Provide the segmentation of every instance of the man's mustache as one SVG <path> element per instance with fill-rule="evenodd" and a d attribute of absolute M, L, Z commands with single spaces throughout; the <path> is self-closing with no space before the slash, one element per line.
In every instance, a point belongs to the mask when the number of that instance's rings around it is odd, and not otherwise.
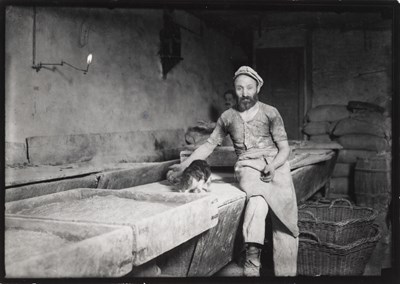
<path fill-rule="evenodd" d="M 254 99 L 250 97 L 243 97 L 242 96 L 241 101 L 247 101 L 245 100 L 249 101 L 252 101 Z"/>

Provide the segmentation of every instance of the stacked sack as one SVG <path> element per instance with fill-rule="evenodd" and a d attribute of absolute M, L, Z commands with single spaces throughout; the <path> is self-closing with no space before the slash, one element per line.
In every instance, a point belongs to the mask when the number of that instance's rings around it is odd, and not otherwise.
<path fill-rule="evenodd" d="M 310 140 L 321 142 L 328 142 L 334 139 L 344 147 L 339 151 L 339 155 L 332 175 L 328 197 L 335 198 L 354 198 L 354 169 L 358 159 L 371 157 L 375 155 L 389 150 L 391 145 L 391 124 L 390 117 L 384 115 L 384 109 L 377 105 L 365 102 L 351 101 L 346 105 L 320 105 L 310 110 L 307 114 L 307 122 L 303 128 L 303 132 L 308 135 Z"/>
<path fill-rule="evenodd" d="M 317 142 L 328 142 L 332 141 L 330 134 L 335 126 L 339 120 L 349 117 L 350 114 L 346 106 L 347 105 L 320 105 L 308 111 L 306 118 L 306 122 L 303 127 L 303 131 L 309 138 L 309 140 Z"/>
<path fill-rule="evenodd" d="M 329 142 L 333 140 L 332 132 L 340 121 L 348 119 L 351 114 L 346 105 L 320 105 L 308 111 L 306 118 L 307 121 L 303 127 L 303 132 L 308 135 L 309 140 L 319 142 Z M 354 153 L 347 153 L 346 150 L 340 150 L 340 157 L 344 154 L 346 159 L 336 164 L 335 169 L 330 184 L 330 189 L 327 194 L 331 197 L 347 197 L 351 182 L 350 173 L 353 167 L 351 164 L 346 161 L 348 155 L 354 155 Z M 352 157 L 352 159 L 356 159 L 356 157 Z"/>
<path fill-rule="evenodd" d="M 350 113 L 349 117 L 340 120 L 332 130 L 331 134 L 334 139 L 344 147 L 340 151 L 336 166 L 332 175 L 331 186 L 331 192 L 333 196 L 344 194 L 354 198 L 354 169 L 358 159 L 366 159 L 390 150 L 391 144 L 391 118 L 384 115 L 384 109 L 377 105 L 365 102 L 351 101 L 346 105 Z"/>

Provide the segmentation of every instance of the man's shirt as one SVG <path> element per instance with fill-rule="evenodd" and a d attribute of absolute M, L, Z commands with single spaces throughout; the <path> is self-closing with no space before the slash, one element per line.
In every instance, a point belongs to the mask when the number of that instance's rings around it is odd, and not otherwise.
<path fill-rule="evenodd" d="M 271 147 L 276 149 L 275 143 L 281 141 L 287 140 L 287 136 L 282 118 L 277 109 L 269 105 L 260 102 L 256 102 L 259 104 L 259 109 L 255 116 L 250 121 L 246 122 L 244 121 L 237 110 L 233 108 L 226 110 L 217 121 L 217 125 L 207 141 L 214 145 L 220 145 L 227 134 L 231 136 L 236 153 L 238 156 L 247 152 L 253 149 L 271 148 Z"/>

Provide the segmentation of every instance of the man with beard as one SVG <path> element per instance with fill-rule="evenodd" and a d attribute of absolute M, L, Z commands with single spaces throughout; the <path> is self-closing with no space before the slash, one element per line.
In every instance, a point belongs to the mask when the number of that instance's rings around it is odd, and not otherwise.
<path fill-rule="evenodd" d="M 276 108 L 258 101 L 258 95 L 263 84 L 262 78 L 251 68 L 247 66 L 241 66 L 235 73 L 233 78 L 235 90 L 238 102 L 236 107 L 226 110 L 218 119 L 216 127 L 207 142 L 194 151 L 190 157 L 179 165 L 175 165 L 170 168 L 178 175 L 194 160 L 207 158 L 217 146 L 221 144 L 225 136 L 229 134 L 232 139 L 238 159 L 235 165 L 235 174 L 241 189 L 248 195 L 243 224 L 243 234 L 246 251 L 244 270 L 244 276 L 259 276 L 261 264 L 260 257 L 265 235 L 265 219 L 270 210 L 273 235 L 273 249 L 274 271 L 276 276 L 295 276 L 297 271 L 298 230 L 297 221 L 297 204 L 288 158 L 290 150 L 282 118 Z"/>

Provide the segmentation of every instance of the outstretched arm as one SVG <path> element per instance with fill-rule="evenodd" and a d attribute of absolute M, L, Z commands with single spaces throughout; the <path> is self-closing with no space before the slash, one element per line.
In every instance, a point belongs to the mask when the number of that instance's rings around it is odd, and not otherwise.
<path fill-rule="evenodd" d="M 226 135 L 224 123 L 221 117 L 220 117 L 217 122 L 216 126 L 214 130 L 211 134 L 207 141 L 194 151 L 185 161 L 180 164 L 176 164 L 169 167 L 170 171 L 167 174 L 167 179 L 172 180 L 176 179 L 181 175 L 185 168 L 187 168 L 193 161 L 198 159 L 205 160 L 213 151 L 217 145 L 221 144 L 222 140 Z"/>
<path fill-rule="evenodd" d="M 185 161 L 181 163 L 182 167 L 185 168 L 189 166 L 193 161 L 199 159 L 204 160 L 213 152 L 217 145 L 212 144 L 208 142 L 206 142 L 203 144 L 192 153 Z"/>
<path fill-rule="evenodd" d="M 198 159 L 205 160 L 213 151 L 217 145 L 212 144 L 208 142 L 206 142 L 203 144 L 192 153 L 185 161 L 180 164 L 176 164 L 169 167 L 170 169 L 179 173 L 179 172 L 183 172 L 183 170 L 189 166 L 193 161 Z"/>

